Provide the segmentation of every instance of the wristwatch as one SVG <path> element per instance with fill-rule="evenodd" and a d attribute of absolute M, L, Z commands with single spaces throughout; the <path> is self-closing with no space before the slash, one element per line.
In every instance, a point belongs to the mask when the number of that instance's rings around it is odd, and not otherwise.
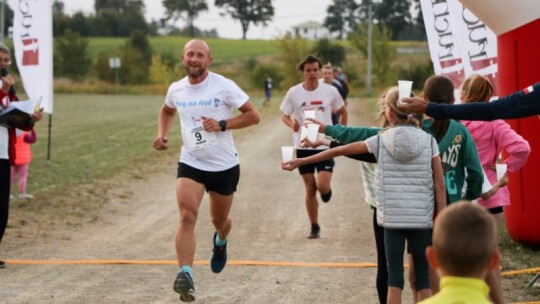
<path fill-rule="evenodd" d="M 225 131 L 227 126 L 227 121 L 225 120 L 221 120 L 220 119 L 219 124 L 221 128 L 221 131 Z"/>

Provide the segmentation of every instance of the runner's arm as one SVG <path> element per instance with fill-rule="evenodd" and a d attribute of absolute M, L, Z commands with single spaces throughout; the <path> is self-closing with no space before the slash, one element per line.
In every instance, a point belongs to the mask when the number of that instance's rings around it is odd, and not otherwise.
<path fill-rule="evenodd" d="M 163 104 L 159 114 L 158 123 L 158 133 L 154 141 L 153 145 L 156 150 L 164 150 L 168 148 L 168 141 L 167 136 L 169 132 L 172 127 L 173 122 L 176 115 L 176 109 L 168 107 L 166 104 Z"/>

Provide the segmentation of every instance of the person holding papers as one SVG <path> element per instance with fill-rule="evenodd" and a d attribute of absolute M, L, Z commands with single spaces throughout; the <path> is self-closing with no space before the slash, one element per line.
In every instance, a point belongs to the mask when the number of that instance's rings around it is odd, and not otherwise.
<path fill-rule="evenodd" d="M 0 124 L 0 245 L 6 229 L 8 220 L 9 209 L 11 170 L 11 166 L 15 161 L 15 142 L 16 140 L 15 127 L 5 124 Z M 13 87 L 15 82 L 13 77 L 6 70 L 11 65 L 10 50 L 5 44 L 0 43 L 0 69 L 1 73 L 0 98 L 0 114 L 10 106 L 10 103 L 18 101 L 17 96 Z M 32 129 L 35 122 L 42 118 L 41 111 L 37 111 L 33 114 L 28 116 L 27 121 L 24 121 L 16 126 L 23 131 L 28 131 Z M 0 269 L 6 266 L 5 262 L 0 259 Z"/>

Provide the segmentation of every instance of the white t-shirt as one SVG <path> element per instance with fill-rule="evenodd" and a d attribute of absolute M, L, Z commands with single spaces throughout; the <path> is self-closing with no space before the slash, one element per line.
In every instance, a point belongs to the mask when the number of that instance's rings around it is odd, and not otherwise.
<path fill-rule="evenodd" d="M 324 83 L 320 83 L 315 90 L 311 91 L 304 90 L 303 83 L 301 83 L 289 89 L 280 106 L 280 111 L 303 126 L 305 121 L 304 112 L 306 110 L 316 110 L 316 114 L 315 119 L 322 122 L 327 125 L 332 125 L 332 120 L 331 116 L 333 111 L 337 111 L 343 107 L 344 103 L 337 89 L 331 85 Z M 305 149 L 299 147 L 300 136 L 300 132 L 293 132 L 293 145 L 298 149 Z M 327 146 L 321 146 L 316 149 L 327 149 Z"/>
<path fill-rule="evenodd" d="M 180 162 L 201 170 L 215 172 L 229 169 L 239 164 L 238 154 L 235 147 L 231 131 L 207 132 L 202 129 L 202 116 L 215 119 L 219 121 L 231 118 L 233 113 L 233 109 L 238 109 L 249 100 L 249 96 L 232 81 L 220 75 L 210 72 L 203 82 L 193 85 L 186 77 L 172 84 L 168 90 L 165 103 L 168 107 L 176 109 L 179 113 L 183 143 L 180 155 Z"/>

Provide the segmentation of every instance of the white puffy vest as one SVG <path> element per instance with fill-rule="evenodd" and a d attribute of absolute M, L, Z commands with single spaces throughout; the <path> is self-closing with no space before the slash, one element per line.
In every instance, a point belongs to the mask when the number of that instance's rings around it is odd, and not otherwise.
<path fill-rule="evenodd" d="M 397 126 L 389 129 L 379 134 L 379 141 L 377 175 L 377 221 L 379 225 L 386 228 L 405 229 L 428 229 L 433 227 L 433 215 L 435 200 L 432 167 L 432 136 L 420 129 L 409 126 Z"/>

